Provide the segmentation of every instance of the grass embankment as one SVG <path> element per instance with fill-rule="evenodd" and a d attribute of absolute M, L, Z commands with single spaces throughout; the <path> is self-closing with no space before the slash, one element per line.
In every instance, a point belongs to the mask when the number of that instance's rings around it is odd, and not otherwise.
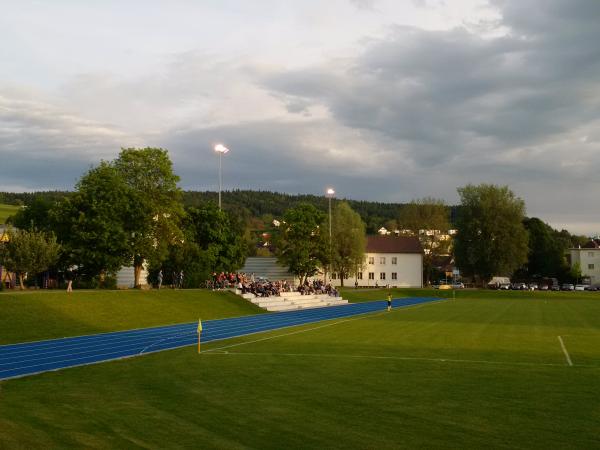
<path fill-rule="evenodd" d="M 6 292 L 0 293 L 0 344 L 10 343 L 146 327 L 196 321 L 200 317 L 205 320 L 261 313 L 261 309 L 247 301 L 229 292 L 214 292 L 202 290 L 175 290 L 165 289 L 148 291 L 75 291 L 71 294 L 61 291 L 52 291 Z"/>
<path fill-rule="evenodd" d="M 4 224 L 5 223 L 7 218 L 17 212 L 19 208 L 18 206 L 2 204 L 0 204 L 0 224 Z"/>
<path fill-rule="evenodd" d="M 600 416 L 597 394 L 600 390 L 600 301 L 593 296 L 553 297 L 553 293 L 527 299 L 480 292 L 478 298 L 462 298 L 374 315 L 325 327 L 318 324 L 208 344 L 203 348 L 222 350 L 197 355 L 192 347 L 132 359 L 50 373 L 0 383 L 0 447 L 20 448 L 417 448 L 600 448 L 597 426 Z M 562 336 L 575 366 L 568 366 L 557 336 Z M 273 339 L 256 341 L 272 335 Z"/>

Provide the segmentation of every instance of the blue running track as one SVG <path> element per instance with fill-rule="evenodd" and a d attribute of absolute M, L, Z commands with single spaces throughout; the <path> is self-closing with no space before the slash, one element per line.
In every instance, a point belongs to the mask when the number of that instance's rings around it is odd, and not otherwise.
<path fill-rule="evenodd" d="M 0 346 L 0 380 L 24 376 L 71 367 L 136 356 L 144 354 L 197 344 L 197 322 L 182 324 L 49 340 Z M 202 343 L 208 342 L 326 320 L 347 317 L 385 310 L 386 301 L 374 301 L 329 307 L 263 314 L 233 318 L 203 321 Z M 393 308 L 403 307 L 440 300 L 436 298 L 403 298 L 393 300 Z"/>

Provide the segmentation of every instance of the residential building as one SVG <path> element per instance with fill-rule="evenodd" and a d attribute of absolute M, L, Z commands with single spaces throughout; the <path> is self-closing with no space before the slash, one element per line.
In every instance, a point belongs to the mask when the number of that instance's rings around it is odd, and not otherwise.
<path fill-rule="evenodd" d="M 573 248 L 569 249 L 570 258 L 570 262 L 572 266 L 576 263 L 579 263 L 583 277 L 589 278 L 591 285 L 600 284 L 600 239 L 596 238 L 597 239 L 592 239 L 584 245 L 577 248 Z"/>
<path fill-rule="evenodd" d="M 357 274 L 344 279 L 344 286 L 354 286 L 356 281 L 361 286 L 377 286 L 382 287 L 388 285 L 395 287 L 423 287 L 423 249 L 417 237 L 409 236 L 400 236 L 378 235 L 367 237 L 367 244 L 364 264 Z M 331 276 L 331 283 L 336 286 L 342 285 L 338 275 L 334 272 Z"/>

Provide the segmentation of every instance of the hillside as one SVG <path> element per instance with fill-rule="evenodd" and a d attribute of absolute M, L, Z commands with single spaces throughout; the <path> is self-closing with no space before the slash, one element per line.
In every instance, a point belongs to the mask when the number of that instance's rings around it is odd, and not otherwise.
<path fill-rule="evenodd" d="M 17 211 L 19 207 L 14 205 L 0 204 L 0 224 L 4 224 L 9 216 L 13 214 Z"/>
<path fill-rule="evenodd" d="M 307 202 L 313 204 L 323 211 L 328 211 L 328 199 L 324 196 L 301 194 L 289 194 L 266 191 L 235 190 L 233 191 L 223 191 L 222 196 L 223 207 L 247 218 L 281 217 L 286 210 L 302 202 Z M 396 219 L 401 203 L 388 203 L 345 199 L 353 209 L 359 213 L 366 224 L 368 232 L 373 233 L 387 222 Z M 45 191 L 43 192 L 12 193 L 6 192 L 0 192 L 0 202 L 10 205 L 29 205 L 35 198 L 40 197 L 51 202 L 58 201 L 71 193 L 66 191 Z M 209 201 L 216 203 L 218 198 L 217 192 L 207 191 L 200 192 L 196 191 L 184 191 L 183 198 L 185 206 L 196 206 Z"/>

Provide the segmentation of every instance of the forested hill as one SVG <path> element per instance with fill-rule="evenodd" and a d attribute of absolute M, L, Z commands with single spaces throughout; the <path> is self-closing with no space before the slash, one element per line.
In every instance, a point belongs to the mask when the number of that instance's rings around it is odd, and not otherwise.
<path fill-rule="evenodd" d="M 268 214 L 278 219 L 284 214 L 286 210 L 303 202 L 307 202 L 326 212 L 328 208 L 328 199 L 324 196 L 320 196 L 301 194 L 296 195 L 264 191 L 237 190 L 222 192 L 222 202 L 225 209 L 235 211 L 251 217 L 262 217 Z M 374 232 L 390 220 L 396 220 L 401 203 L 385 203 L 368 201 L 346 200 L 355 211 L 359 213 L 370 232 Z M 218 202 L 218 192 L 207 192 L 185 191 L 184 196 L 184 204 L 189 205 L 197 205 L 207 201 Z"/>
<path fill-rule="evenodd" d="M 280 218 L 286 210 L 302 202 L 308 202 L 316 206 L 323 211 L 327 211 L 328 205 L 328 199 L 324 196 L 306 195 L 302 194 L 296 195 L 264 191 L 236 190 L 222 192 L 222 200 L 224 208 L 248 218 L 252 217 L 261 218 L 265 216 L 273 216 L 273 218 Z M 347 200 L 351 207 L 360 214 L 367 226 L 369 232 L 373 233 L 387 222 L 396 219 L 401 203 L 386 203 L 367 201 Z M 46 191 L 42 192 L 14 193 L 0 192 L 0 203 L 15 205 L 29 205 L 36 198 L 41 198 L 51 203 L 71 194 L 66 191 Z M 209 191 L 200 192 L 194 191 L 185 191 L 183 198 L 185 206 L 196 206 L 207 201 L 218 202 L 218 193 Z"/>

